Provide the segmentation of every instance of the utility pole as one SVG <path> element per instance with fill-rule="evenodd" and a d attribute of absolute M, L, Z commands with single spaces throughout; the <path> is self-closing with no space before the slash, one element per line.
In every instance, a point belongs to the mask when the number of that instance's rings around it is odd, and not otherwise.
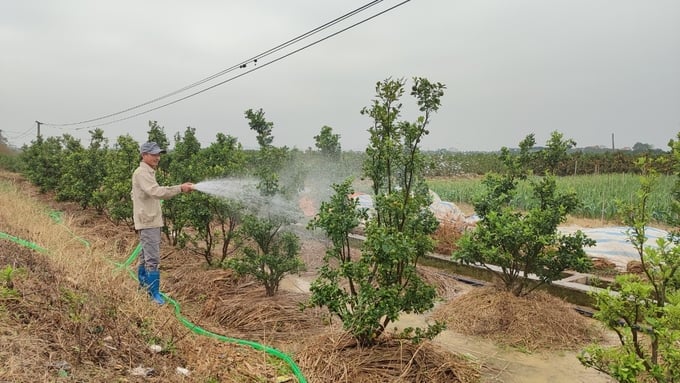
<path fill-rule="evenodd" d="M 615 143 L 614 138 L 614 134 L 613 132 L 611 136 L 612 144 L 612 150 L 615 150 Z"/>
<path fill-rule="evenodd" d="M 40 132 L 40 127 L 42 124 L 42 123 L 36 120 L 35 123 L 36 121 L 37 127 L 37 138 L 40 138 L 41 133 Z"/>

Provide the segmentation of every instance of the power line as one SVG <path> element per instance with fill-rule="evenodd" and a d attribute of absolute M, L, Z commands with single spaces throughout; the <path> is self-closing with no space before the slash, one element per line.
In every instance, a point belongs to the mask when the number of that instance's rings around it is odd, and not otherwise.
<path fill-rule="evenodd" d="M 35 127 L 33 126 L 28 129 L 16 135 L 10 136 L 5 137 L 10 140 L 16 140 L 24 137 L 31 133 Z M 4 129 L 3 132 L 5 132 Z"/>
<path fill-rule="evenodd" d="M 219 86 L 255 71 L 261 69 L 285 58 L 293 55 L 299 52 L 346 31 L 364 23 L 411 1 L 412 0 L 405 0 L 400 3 L 384 10 L 338 31 L 304 46 L 264 64 L 253 68 L 245 72 L 229 78 L 223 81 L 185 96 L 156 107 L 139 112 L 129 116 L 106 122 L 99 124 L 76 128 L 76 130 L 95 128 L 112 124 L 130 119 L 171 105 L 208 91 Z"/>
<path fill-rule="evenodd" d="M 128 116 L 102 123 L 74 129 L 79 130 L 99 127 L 109 125 L 136 117 L 174 104 L 195 96 L 217 87 L 255 71 L 263 68 L 290 56 L 346 31 L 375 18 L 400 6 L 412 0 L 405 0 L 397 4 L 360 21 L 342 29 L 322 38 L 268 62 L 242 73 L 210 86 L 175 100 L 166 103 L 153 108 L 147 109 Z"/>
<path fill-rule="evenodd" d="M 376 0 L 368 3 L 345 14 L 291 39 L 257 55 L 221 71 L 186 86 L 148 101 L 136 105 L 117 112 L 94 118 L 77 122 L 65 123 L 41 123 L 44 125 L 59 127 L 71 126 L 85 124 L 102 120 L 129 112 L 157 102 L 191 89 L 224 75 L 234 70 L 246 68 L 247 64 L 252 63 L 258 64 L 258 60 L 284 49 L 362 12 L 384 1 L 385 0 Z M 130 116 L 105 123 L 89 126 L 87 128 L 107 125 L 141 115 L 175 103 L 196 95 L 232 80 L 254 71 L 253 69 L 215 85 L 177 100 Z M 407 0 L 378 14 L 379 15 L 399 6 L 411 0 Z M 375 15 L 352 26 L 352 27 L 378 16 Z M 326 39 L 325 38 L 305 47 L 308 47 Z M 271 63 L 280 60 L 278 59 L 259 67 L 263 67 Z M 297 53 L 300 49 L 292 53 Z M 77 128 L 77 130 L 82 129 L 86 128 Z M 330 35 L 333 36 L 338 33 Z M 289 54 L 282 57 L 289 56 Z"/>

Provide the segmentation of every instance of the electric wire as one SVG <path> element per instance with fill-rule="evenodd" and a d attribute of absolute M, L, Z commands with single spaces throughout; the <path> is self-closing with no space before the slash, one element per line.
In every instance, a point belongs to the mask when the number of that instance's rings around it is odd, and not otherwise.
<path fill-rule="evenodd" d="M 0 129 L 0 133 L 6 133 L 15 134 L 19 134 L 19 131 L 14 130 Z"/>
<path fill-rule="evenodd" d="M 33 126 L 24 131 L 15 135 L 4 136 L 9 140 L 16 140 L 24 137 L 31 133 L 34 128 L 35 130 L 35 127 Z M 3 135 L 5 131 L 3 129 Z"/>
<path fill-rule="evenodd" d="M 177 103 L 200 94 L 234 80 L 279 61 L 326 40 L 375 18 L 400 6 L 412 0 L 405 0 L 397 4 L 362 20 L 324 37 L 286 54 L 247 71 L 200 90 L 161 105 L 141 111 L 131 115 L 102 123 L 83 127 L 75 128 L 75 130 L 89 129 L 109 125 L 136 117 Z"/>
<path fill-rule="evenodd" d="M 117 112 L 94 118 L 77 122 L 65 123 L 50 123 L 46 122 L 41 124 L 56 127 L 61 127 L 85 124 L 102 120 L 129 112 L 157 102 L 173 96 L 206 83 L 237 69 L 245 68 L 248 63 L 257 63 L 259 59 L 263 58 L 297 43 L 311 36 L 329 28 L 370 8 L 384 1 L 385 0 L 374 0 L 317 27 L 248 59 L 221 71 L 178 89 L 163 95 Z M 97 126 L 109 125 L 108 124 L 98 125 Z"/>

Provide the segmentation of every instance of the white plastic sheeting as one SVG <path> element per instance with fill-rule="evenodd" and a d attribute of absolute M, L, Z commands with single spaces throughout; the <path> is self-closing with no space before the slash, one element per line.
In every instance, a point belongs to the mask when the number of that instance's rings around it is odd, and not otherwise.
<path fill-rule="evenodd" d="M 590 238 L 596 241 L 596 245 L 592 247 L 588 247 L 584 248 L 585 252 L 591 257 L 607 259 L 615 263 L 617 268 L 625 270 L 629 261 L 634 260 L 640 260 L 639 255 L 636 249 L 630 242 L 627 233 L 628 227 L 620 226 L 592 228 L 586 228 L 574 226 L 568 226 L 566 227 L 560 227 L 559 231 L 566 234 L 574 233 L 576 230 L 580 230 Z M 656 240 L 667 236 L 668 232 L 661 229 L 650 227 L 646 227 L 645 232 L 647 239 L 645 246 L 656 246 Z"/>
<path fill-rule="evenodd" d="M 620 226 L 590 228 L 575 226 L 564 226 L 557 229 L 564 234 L 572 234 L 578 229 L 590 238 L 596 241 L 596 245 L 584 249 L 589 256 L 608 260 L 614 263 L 618 269 L 625 270 L 628 263 L 632 260 L 639 260 L 639 256 L 636 250 L 629 240 L 627 233 L 628 227 Z M 475 215 L 466 216 L 464 212 L 453 203 L 448 201 L 444 201 L 435 193 L 430 191 L 433 202 L 429 208 L 440 222 L 454 222 L 463 223 L 467 226 L 472 226 L 480 219 Z M 668 236 L 668 231 L 647 226 L 646 231 L 647 241 L 645 246 L 655 246 L 656 239 Z M 358 192 L 349 196 L 358 200 L 359 208 L 365 208 L 371 213 L 374 208 L 372 196 L 365 193 Z"/>
<path fill-rule="evenodd" d="M 478 221 L 477 215 L 466 216 L 464 212 L 456 205 L 452 202 L 444 201 L 434 192 L 430 191 L 433 201 L 429 208 L 440 222 L 458 222 L 472 225 Z M 357 199 L 359 208 L 368 210 L 370 216 L 374 209 L 374 202 L 371 195 L 362 192 L 358 192 L 351 195 L 349 197 Z"/>
<path fill-rule="evenodd" d="M 358 207 L 361 209 L 366 209 L 370 212 L 374 210 L 374 205 L 373 200 L 371 195 L 364 193 L 358 192 L 353 194 L 349 196 L 358 200 Z"/>

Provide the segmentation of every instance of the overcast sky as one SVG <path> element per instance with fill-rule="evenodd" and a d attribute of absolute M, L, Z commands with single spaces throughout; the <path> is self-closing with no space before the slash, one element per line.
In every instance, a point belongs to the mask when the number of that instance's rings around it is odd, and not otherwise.
<path fill-rule="evenodd" d="M 248 128 L 244 110 L 263 108 L 267 120 L 274 123 L 274 145 L 313 149 L 315 136 L 325 124 L 340 135 L 343 150 L 364 150 L 371 121 L 358 112 L 375 97 L 375 83 L 389 77 L 410 79 L 416 75 L 447 86 L 440 111 L 433 118 L 423 148 L 491 151 L 514 146 L 532 132 L 541 146 L 555 130 L 576 141 L 578 146 L 612 145 L 612 133 L 616 148 L 630 147 L 639 141 L 667 151 L 666 143 L 680 132 L 680 0 L 413 0 L 360 25 L 278 61 L 280 57 L 399 3 L 393 0 L 376 5 L 341 24 L 313 36 L 289 48 L 264 57 L 199 86 L 137 109 L 87 124 L 40 127 L 44 137 L 71 134 L 87 145 L 91 127 L 157 107 L 226 80 L 222 85 L 166 107 L 101 127 L 112 145 L 124 133 L 145 141 L 149 120 L 158 121 L 170 138 L 190 125 L 205 146 L 220 132 L 237 137 L 246 148 L 256 148 L 255 133 Z M 106 1 L 78 0 L 0 0 L 0 129 L 13 145 L 20 146 L 36 138 L 36 119 L 44 123 L 69 124 L 113 114 L 147 102 L 228 69 L 368 3 L 354 0 L 228 0 L 128 0 Z M 412 120 L 418 115 L 410 97 L 405 97 L 403 119 Z"/>

